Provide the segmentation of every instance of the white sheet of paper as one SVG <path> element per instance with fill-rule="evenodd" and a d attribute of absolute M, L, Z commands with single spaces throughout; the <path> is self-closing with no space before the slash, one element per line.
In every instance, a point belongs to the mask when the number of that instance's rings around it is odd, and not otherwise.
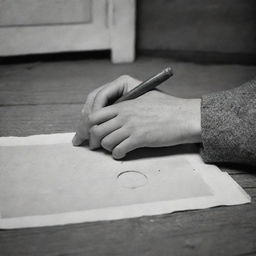
<path fill-rule="evenodd" d="M 183 154 L 125 161 L 114 161 L 111 156 L 102 152 L 92 151 L 85 147 L 72 147 L 71 142 L 72 134 L 64 134 L 40 135 L 25 137 L 12 137 L 0 138 L 0 228 L 14 228 L 56 225 L 92 221 L 118 219 L 168 213 L 181 210 L 197 209 L 221 205 L 241 204 L 250 202 L 250 198 L 242 188 L 226 173 L 221 172 L 216 166 L 204 164 L 198 154 Z"/>

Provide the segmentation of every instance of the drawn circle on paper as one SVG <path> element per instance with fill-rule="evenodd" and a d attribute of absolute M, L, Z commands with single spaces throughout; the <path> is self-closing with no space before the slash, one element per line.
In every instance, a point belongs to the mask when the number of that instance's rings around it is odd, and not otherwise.
<path fill-rule="evenodd" d="M 120 185 L 125 188 L 134 189 L 144 186 L 148 183 L 148 177 L 143 173 L 138 171 L 132 170 L 126 170 L 128 171 L 124 171 L 118 174 L 117 178 Z"/>

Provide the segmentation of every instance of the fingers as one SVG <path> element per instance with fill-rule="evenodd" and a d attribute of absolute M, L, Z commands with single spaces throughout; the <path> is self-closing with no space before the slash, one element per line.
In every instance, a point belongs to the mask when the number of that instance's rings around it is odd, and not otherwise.
<path fill-rule="evenodd" d="M 82 114 L 77 128 L 76 133 L 72 140 L 73 147 L 74 146 L 78 146 L 82 144 L 83 142 L 89 138 L 88 131 L 89 127 L 88 122 L 88 118 Z"/>
<path fill-rule="evenodd" d="M 112 151 L 114 147 L 115 147 L 123 141 L 129 137 L 129 133 L 127 129 L 121 128 L 119 129 L 118 129 L 106 136 L 101 140 L 101 146 L 107 150 L 110 151 Z"/>
<path fill-rule="evenodd" d="M 129 137 L 123 141 L 119 144 L 113 149 L 112 154 L 113 158 L 117 159 L 121 159 L 121 158 L 125 157 L 126 154 L 131 151 L 135 149 L 140 147 L 140 145 L 137 140 L 136 140 L 131 137 Z"/>
<path fill-rule="evenodd" d="M 122 76 L 110 83 L 99 91 L 98 92 L 95 97 L 94 102 L 92 107 L 92 111 L 94 112 L 108 105 L 123 95 L 136 86 L 141 82 L 127 75 Z"/>
<path fill-rule="evenodd" d="M 103 123 L 103 124 L 98 125 L 94 125 L 90 130 L 90 138 L 89 142 L 90 146 L 91 149 L 95 149 L 99 147 L 100 147 L 100 143 L 103 138 L 109 134 L 113 132 L 121 127 L 121 125 L 118 119 L 117 118 L 113 118 L 108 121 Z"/>
<path fill-rule="evenodd" d="M 109 102 L 119 98 L 121 96 L 122 96 L 126 88 L 127 82 L 124 78 L 121 77 L 117 79 L 110 83 L 96 94 L 93 104 L 92 108 L 92 112 L 94 112 L 108 105 Z"/>
<path fill-rule="evenodd" d="M 81 136 L 77 131 L 72 140 L 73 147 L 74 146 L 80 146 L 87 138 L 83 136 Z"/>
<path fill-rule="evenodd" d="M 104 85 L 98 88 L 89 94 L 87 98 L 86 102 L 82 110 L 82 116 L 76 133 L 72 141 L 73 145 L 77 146 L 83 143 L 83 141 L 89 138 L 92 143 L 93 148 L 100 146 L 99 142 L 102 137 L 97 136 L 99 135 L 94 135 L 94 129 L 91 135 L 89 137 L 89 130 L 91 126 L 95 125 L 99 125 L 112 119 L 116 117 L 118 113 L 117 114 L 116 108 L 113 109 L 107 106 L 127 92 L 132 89 L 141 82 L 129 76 L 125 75 L 120 77 L 112 82 Z M 94 128 L 97 134 L 99 128 L 95 127 Z M 108 131 L 106 128 L 104 135 L 105 136 Z M 97 111 L 100 110 L 101 112 Z"/>
<path fill-rule="evenodd" d="M 109 106 L 111 107 L 106 107 L 96 112 L 89 115 L 89 121 L 90 125 L 98 125 L 111 119 L 112 119 L 118 115 L 118 111 L 117 111 L 116 107 L 115 107 Z"/>
<path fill-rule="evenodd" d="M 72 140 L 72 142 L 73 146 L 77 146 L 81 145 L 84 141 L 88 139 L 89 137 L 88 133 L 89 127 L 88 115 L 90 114 L 94 99 L 96 95 L 104 86 L 101 86 L 89 94 L 88 96 L 81 112 L 81 116 L 80 119 L 75 135 Z"/>
<path fill-rule="evenodd" d="M 90 93 L 89 94 L 87 97 L 86 102 L 85 104 L 82 112 L 87 112 L 87 114 L 90 114 L 92 112 L 92 108 L 95 100 L 95 98 L 99 91 L 100 91 L 106 86 L 108 86 L 108 84 L 104 84 L 106 85 L 101 86 Z"/>

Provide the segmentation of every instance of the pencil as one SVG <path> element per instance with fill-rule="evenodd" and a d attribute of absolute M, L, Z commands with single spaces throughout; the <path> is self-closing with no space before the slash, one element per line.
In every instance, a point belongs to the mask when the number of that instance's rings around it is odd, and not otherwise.
<path fill-rule="evenodd" d="M 167 67 L 161 72 L 155 75 L 144 81 L 126 94 L 124 95 L 114 102 L 114 104 L 119 103 L 123 101 L 134 99 L 146 93 L 151 90 L 152 90 L 165 81 L 173 75 L 173 72 L 171 68 L 169 67 Z"/>

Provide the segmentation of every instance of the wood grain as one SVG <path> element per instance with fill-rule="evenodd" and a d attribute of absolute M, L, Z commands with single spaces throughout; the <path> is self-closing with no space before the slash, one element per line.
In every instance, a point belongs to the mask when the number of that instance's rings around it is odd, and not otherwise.
<path fill-rule="evenodd" d="M 172 67 L 174 74 L 171 78 L 159 87 L 161 89 L 173 95 L 183 97 L 200 97 L 201 95 L 220 90 L 233 88 L 241 84 L 254 77 L 256 73 L 256 66 L 226 65 L 198 65 L 190 63 L 175 62 L 169 59 L 155 58 L 153 62 L 151 58 L 144 57 L 132 64 L 124 64 L 114 65 L 105 60 L 88 60 L 73 62 L 35 63 L 27 63 L 27 64 L 0 66 L 0 105 L 40 104 L 81 103 L 85 102 L 86 97 L 93 89 L 113 80 L 122 75 L 127 74 L 141 80 L 144 80 L 168 66 Z"/>
<path fill-rule="evenodd" d="M 229 207 L 221 207 L 205 210 L 176 213 L 162 216 L 148 217 L 127 220 L 90 223 L 47 228 L 4 231 L 0 232 L 1 246 L 1 251 L 8 255 L 116 255 L 194 255 L 241 255 L 255 251 L 255 202 L 251 205 Z"/>
<path fill-rule="evenodd" d="M 26 136 L 36 134 L 41 134 L 64 132 L 74 132 L 76 129 L 76 125 L 79 120 L 80 115 L 82 107 L 82 105 L 70 104 L 59 104 L 54 105 L 46 105 L 22 106 L 0 107 L 0 117 L 1 115 L 0 124 L 1 129 L 0 132 L 0 136 Z"/>

